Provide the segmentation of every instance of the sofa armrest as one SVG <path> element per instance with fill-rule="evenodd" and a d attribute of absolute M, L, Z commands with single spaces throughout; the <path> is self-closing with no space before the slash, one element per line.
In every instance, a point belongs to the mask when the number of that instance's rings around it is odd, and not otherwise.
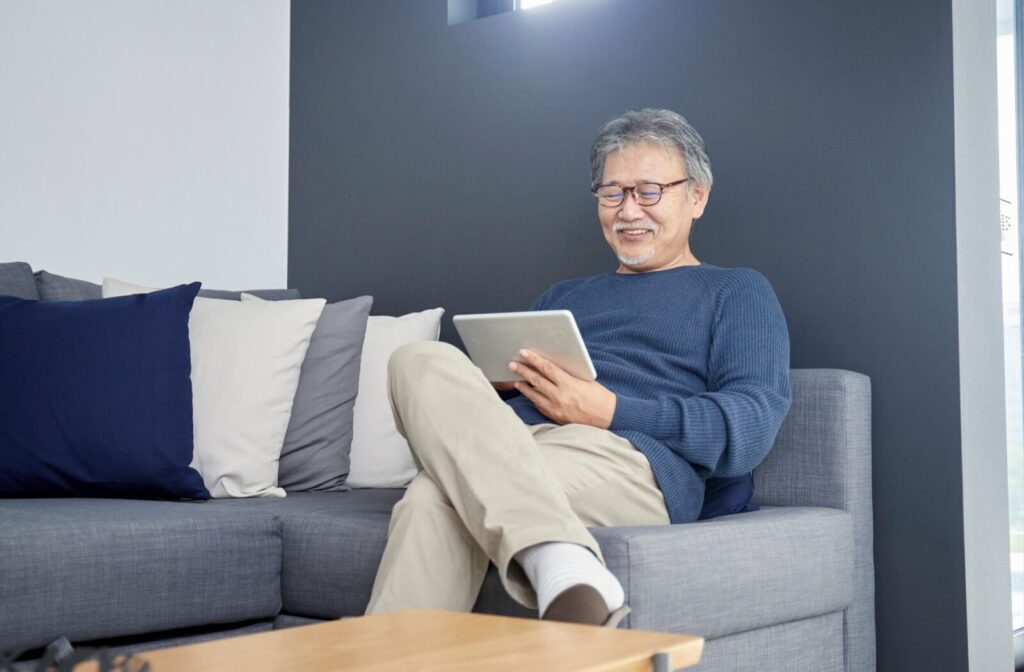
<path fill-rule="evenodd" d="M 836 509 L 785 507 L 727 516 L 695 524 L 649 527 L 592 529 L 610 566 L 615 568 L 626 589 L 631 609 L 629 628 L 699 634 L 709 639 L 843 610 L 855 598 L 852 519 L 848 513 Z"/>

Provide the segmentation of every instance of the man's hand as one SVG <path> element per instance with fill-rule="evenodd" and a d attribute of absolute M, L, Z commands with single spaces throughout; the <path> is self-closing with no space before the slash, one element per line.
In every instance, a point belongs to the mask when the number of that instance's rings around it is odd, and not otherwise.
<path fill-rule="evenodd" d="M 616 395 L 596 381 L 587 381 L 573 376 L 557 365 L 529 350 L 522 350 L 516 360 L 508 365 L 511 370 L 525 380 L 515 383 L 515 389 L 529 399 L 543 415 L 560 424 L 578 423 L 606 429 L 611 425 L 616 405 Z"/>

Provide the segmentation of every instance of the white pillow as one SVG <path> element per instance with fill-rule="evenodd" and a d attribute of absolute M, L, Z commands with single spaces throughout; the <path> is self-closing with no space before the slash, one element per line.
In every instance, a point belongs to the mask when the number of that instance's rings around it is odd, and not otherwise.
<path fill-rule="evenodd" d="M 361 359 L 359 389 L 354 408 L 353 438 L 351 448 L 351 468 L 346 483 L 352 487 L 373 488 L 405 487 L 418 471 L 406 440 L 397 431 L 388 396 L 387 365 L 391 354 L 402 344 L 419 341 L 438 340 L 443 307 L 397 317 L 369 316 Z"/>
<path fill-rule="evenodd" d="M 195 447 L 192 466 L 198 470 L 213 497 L 285 496 L 285 491 L 277 486 L 278 463 L 288 425 L 301 367 L 311 336 L 326 302 L 322 299 L 269 302 L 250 302 L 197 298 L 190 313 L 189 328 L 192 364 L 193 414 Z M 154 291 L 105 277 L 102 292 L 104 298 Z"/>

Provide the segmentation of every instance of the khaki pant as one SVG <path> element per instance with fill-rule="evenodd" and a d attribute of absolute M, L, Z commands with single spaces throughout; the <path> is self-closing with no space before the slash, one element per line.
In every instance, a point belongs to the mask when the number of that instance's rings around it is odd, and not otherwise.
<path fill-rule="evenodd" d="M 526 426 L 462 352 L 447 343 L 412 343 L 397 350 L 389 363 L 389 392 L 398 430 L 408 440 L 421 471 L 392 512 L 388 542 L 377 574 L 367 614 L 419 607 L 470 612 L 480 590 L 489 562 L 493 562 L 509 595 L 526 607 L 536 608 L 536 595 L 513 555 L 541 542 L 560 541 L 583 545 L 603 557 L 587 526 L 654 525 L 670 523 L 666 507 L 645 456 L 626 440 L 606 430 L 581 424 Z"/>

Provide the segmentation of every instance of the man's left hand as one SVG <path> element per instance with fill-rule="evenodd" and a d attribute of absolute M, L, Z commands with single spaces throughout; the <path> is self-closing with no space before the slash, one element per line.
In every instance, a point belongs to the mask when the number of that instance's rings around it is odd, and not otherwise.
<path fill-rule="evenodd" d="M 516 360 L 509 365 L 510 369 L 525 380 L 515 383 L 515 389 L 529 399 L 543 415 L 560 424 L 578 423 L 606 429 L 611 425 L 616 405 L 616 395 L 599 383 L 577 378 L 552 362 L 529 350 L 522 350 Z"/>

